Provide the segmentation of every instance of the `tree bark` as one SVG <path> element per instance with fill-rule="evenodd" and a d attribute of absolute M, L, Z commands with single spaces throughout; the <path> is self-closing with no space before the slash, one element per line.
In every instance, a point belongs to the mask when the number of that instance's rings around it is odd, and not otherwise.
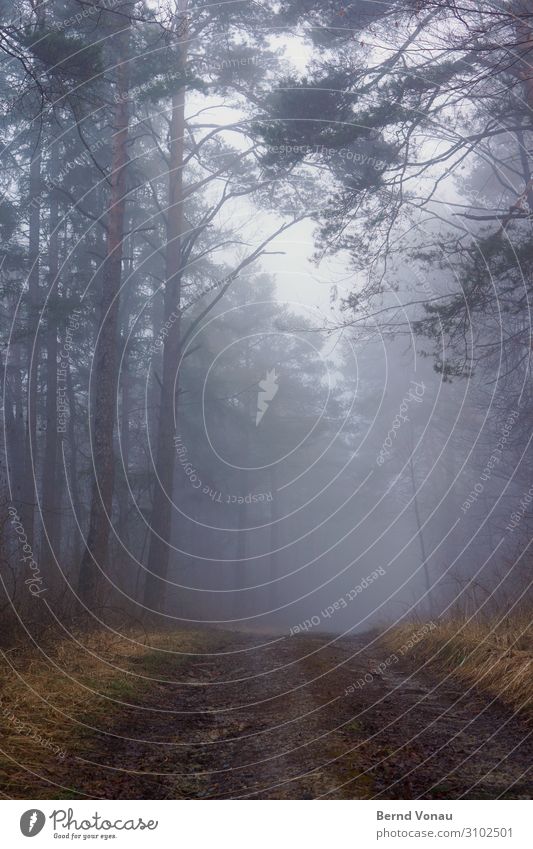
<path fill-rule="evenodd" d="M 79 593 L 82 602 L 89 607 L 95 603 L 101 581 L 101 575 L 105 575 L 114 487 L 114 459 L 113 440 L 117 386 L 119 303 L 119 295 L 122 277 L 122 258 L 123 252 L 127 166 L 127 149 L 129 130 L 129 52 L 131 21 L 129 17 L 122 14 L 117 17 L 119 30 L 114 40 L 118 55 L 116 105 L 114 110 L 110 183 L 110 199 L 107 221 L 107 237 L 101 301 L 101 325 L 94 356 L 94 414 L 91 443 L 94 473 L 88 534 L 80 568 Z"/>
<path fill-rule="evenodd" d="M 270 470 L 270 485 L 272 497 L 270 508 L 270 554 L 269 561 L 270 567 L 269 582 L 269 606 L 274 617 L 279 604 L 280 596 L 280 566 L 281 554 L 278 550 L 280 547 L 280 521 L 279 507 L 277 500 L 277 474 L 276 467 L 274 464 Z"/>
<path fill-rule="evenodd" d="M 72 497 L 72 504 L 78 524 L 82 522 L 82 507 L 79 486 L 77 455 L 76 424 L 76 399 L 70 365 L 67 362 L 67 393 L 69 410 L 68 427 L 69 454 L 70 464 L 70 482 L 69 487 Z M 77 524 L 75 521 L 74 532 L 74 536 L 70 553 L 72 562 L 77 564 L 79 562 L 80 550 L 80 536 Z"/>
<path fill-rule="evenodd" d="M 128 479 L 130 455 L 130 377 L 127 351 L 124 355 L 121 376 L 121 408 L 120 437 L 122 469 L 121 474 L 121 483 L 118 495 L 118 505 L 119 515 L 118 534 L 122 545 L 128 547 L 128 508 L 129 502 Z"/>
<path fill-rule="evenodd" d="M 427 605 L 430 615 L 433 615 L 433 589 L 430 575 L 421 519 L 419 508 L 418 495 L 418 490 L 413 460 L 414 446 L 414 437 L 412 423 L 409 430 L 410 451 L 409 458 L 409 465 L 413 497 L 413 507 L 415 515 L 417 530 L 417 536 L 420 549 L 422 565 L 426 588 Z"/>
<path fill-rule="evenodd" d="M 21 509 L 24 499 L 25 487 L 24 470 L 25 454 L 24 435 L 25 431 L 22 377 L 22 365 L 24 352 L 19 341 L 15 341 L 10 344 L 5 361 L 6 385 L 6 401 L 5 405 L 6 427 L 6 466 L 9 471 L 9 478 L 11 489 L 11 498 Z M 13 299 L 12 312 L 15 313 L 16 303 Z"/>
<path fill-rule="evenodd" d="M 60 526 L 57 465 L 58 461 L 58 405 L 57 401 L 58 389 L 57 290 L 59 262 L 59 236 L 58 231 L 59 211 L 57 194 L 53 189 L 50 194 L 49 213 L 49 243 L 48 256 L 49 292 L 47 304 L 46 357 L 46 435 L 43 468 L 42 499 L 42 512 L 43 531 L 41 543 L 41 560 L 46 574 L 50 576 L 54 571 L 54 561 L 58 556 L 58 549 L 60 538 Z M 59 158 L 58 141 L 54 139 L 52 148 L 51 173 L 54 178 L 59 169 Z"/>
<path fill-rule="evenodd" d="M 180 308 L 182 264 L 181 260 L 184 220 L 183 173 L 186 89 L 184 85 L 173 98 L 170 126 L 169 150 L 170 156 L 168 193 L 165 289 L 164 299 L 165 317 L 170 324 L 164 341 L 159 415 L 157 419 L 157 437 L 155 463 L 155 484 L 152 508 L 150 542 L 144 593 L 144 605 L 150 611 L 156 611 L 163 601 L 165 581 L 168 571 L 171 528 L 175 454 L 173 438 L 177 420 L 178 368 L 180 348 Z M 179 0 L 177 25 L 180 36 L 180 66 L 184 70 L 187 45 L 187 33 L 186 20 L 187 0 Z"/>
<path fill-rule="evenodd" d="M 39 359 L 39 344 L 38 335 L 39 327 L 40 285 L 41 193 L 42 189 L 41 172 L 42 165 L 41 138 L 44 127 L 42 116 L 35 119 L 35 128 L 31 135 L 32 148 L 29 173 L 29 230 L 28 261 L 29 265 L 28 284 L 27 370 L 27 396 L 24 450 L 24 466 L 21 517 L 29 543 L 33 545 L 34 537 L 36 494 L 36 474 L 37 398 Z M 45 28 L 46 12 L 44 0 L 37 0 L 32 4 L 37 29 Z"/>
<path fill-rule="evenodd" d="M 29 178 L 29 237 L 28 260 L 29 264 L 28 285 L 27 365 L 27 392 L 24 464 L 24 490 L 21 516 L 29 542 L 33 544 L 35 508 L 36 499 L 34 478 L 35 472 L 37 421 L 37 396 L 39 353 L 38 334 L 38 317 L 40 294 L 40 269 L 41 189 L 41 157 L 40 140 L 36 138 L 36 146 L 32 153 Z"/>

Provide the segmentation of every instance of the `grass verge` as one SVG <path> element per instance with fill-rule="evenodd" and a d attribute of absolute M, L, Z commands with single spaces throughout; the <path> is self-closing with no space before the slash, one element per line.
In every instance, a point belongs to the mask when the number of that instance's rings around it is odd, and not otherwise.
<path fill-rule="evenodd" d="M 429 663 L 433 668 L 453 675 L 457 679 L 470 685 L 474 684 L 479 691 L 499 700 L 528 721 L 533 723 L 533 636 L 530 617 L 522 616 L 498 621 L 484 621 L 455 617 L 438 622 L 414 645 L 409 648 L 408 656 L 416 664 Z M 420 624 L 411 622 L 393 628 L 381 641 L 393 652 L 399 652 L 409 641 Z"/>
<path fill-rule="evenodd" d="M 149 678 L 172 679 L 186 658 L 186 653 L 202 651 L 206 643 L 206 633 L 190 631 L 148 633 L 132 631 L 122 635 L 106 631 L 90 634 L 71 635 L 69 639 L 54 640 L 39 648 L 17 647 L 0 653 L 0 785 L 7 796 L 32 798 L 35 787 L 41 780 L 58 781 L 62 762 L 72 759 L 93 733 L 92 728 L 106 728 L 120 715 L 124 703 L 135 704 L 150 685 Z M 49 785 L 51 799 L 54 795 L 53 785 Z"/>

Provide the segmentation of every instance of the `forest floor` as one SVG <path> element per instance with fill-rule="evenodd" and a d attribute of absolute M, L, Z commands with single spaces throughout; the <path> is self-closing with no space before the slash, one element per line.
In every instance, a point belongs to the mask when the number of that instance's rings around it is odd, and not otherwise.
<path fill-rule="evenodd" d="M 4 795 L 13 798 L 138 798 L 383 799 L 529 798 L 533 746 L 530 727 L 509 708 L 441 672 L 415 670 L 411 658 L 394 656 L 371 634 L 338 639 L 323 634 L 285 637 L 212 630 L 194 633 L 185 652 L 179 635 L 165 637 L 165 650 L 122 651 L 117 666 L 128 671 L 128 678 L 110 675 L 98 711 L 90 712 L 90 701 L 79 700 L 74 714 L 62 708 L 64 758 L 34 755 L 31 766 L 19 755 L 0 763 Z"/>

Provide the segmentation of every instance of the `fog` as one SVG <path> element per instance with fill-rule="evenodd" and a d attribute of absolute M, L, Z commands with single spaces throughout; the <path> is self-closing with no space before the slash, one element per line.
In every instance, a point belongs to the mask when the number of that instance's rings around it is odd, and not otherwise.
<path fill-rule="evenodd" d="M 388 72 L 390 29 L 376 30 L 373 44 L 345 42 L 344 23 L 332 33 L 314 8 L 311 30 L 290 5 L 274 12 L 255 6 L 249 22 L 234 9 L 220 19 L 199 8 L 196 28 L 183 9 L 151 4 L 118 30 L 119 12 L 101 9 L 94 41 L 93 7 L 72 22 L 55 8 L 59 34 L 73 30 L 86 45 L 85 62 L 53 72 L 45 55 L 34 55 L 35 68 L 6 57 L 5 87 L 27 86 L 4 113 L 3 289 L 5 344 L 5 490 L 49 589 L 51 610 L 83 610 L 98 621 L 115 614 L 165 625 L 200 624 L 273 633 L 360 633 L 410 617 L 442 616 L 451 605 L 490 604 L 511 559 L 514 575 L 502 585 L 507 599 L 518 598 L 524 589 L 517 537 L 508 526 L 526 487 L 528 434 L 522 410 L 529 400 L 529 312 L 496 277 L 517 274 L 504 251 L 492 256 L 507 224 L 492 211 L 513 202 L 525 151 L 503 128 L 480 149 L 450 142 L 447 125 L 406 118 L 414 94 L 405 95 L 405 112 L 397 115 L 379 85 Z M 444 17 L 409 56 L 413 71 L 459 24 Z M 18 566 L 6 570 L 7 596 L 17 599 L 26 579 Z M 457 133 L 482 120 L 482 107 L 469 104 L 456 120 Z M 513 224 L 512 250 L 524 253 L 528 218 Z M 378 24 L 363 8 L 351 13 L 354 33 Z M 405 92 L 419 92 L 418 115 L 433 105 L 406 76 Z M 215 35 L 218 24 L 225 34 L 208 50 L 205 32 Z M 483 229 L 492 216 L 502 225 L 496 235 Z"/>
<path fill-rule="evenodd" d="M 453 819 L 449 832 L 400 832 L 404 836 L 455 840 L 460 835 L 523 839 L 515 810 L 465 809 L 464 799 L 531 799 L 531 644 L 533 183 L 533 16 L 526 0 L 351 0 L 346 4 L 321 0 L 0 0 L 0 361 L 3 427 L 0 433 L 0 789 L 7 800 L 31 796 L 38 801 L 8 808 L 8 843 L 48 831 L 48 838 L 113 838 L 138 829 L 160 840 L 198 842 L 197 808 L 168 811 L 163 802 L 192 799 L 373 799 L 366 832 L 358 816 L 356 838 L 385 840 L 393 819 Z M 271 847 L 279 838 L 279 818 L 224 820 L 224 807 L 200 823 L 205 845 Z M 285 842 L 345 843 L 344 822 L 302 816 L 299 808 Z M 94 804 L 99 799 L 126 801 L 112 822 Z M 438 797 L 462 801 L 459 808 L 430 808 Z"/>

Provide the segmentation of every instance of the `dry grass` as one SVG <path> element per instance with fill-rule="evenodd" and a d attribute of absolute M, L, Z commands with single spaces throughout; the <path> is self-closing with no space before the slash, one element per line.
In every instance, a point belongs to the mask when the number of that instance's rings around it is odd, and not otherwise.
<path fill-rule="evenodd" d="M 92 734 L 91 727 L 107 728 L 120 713 L 123 702 L 134 703 L 148 685 L 143 675 L 168 680 L 181 661 L 181 656 L 171 652 L 199 651 L 205 645 L 206 634 L 189 630 L 181 632 L 155 633 L 130 632 L 119 637 L 108 631 L 92 634 L 74 635 L 73 640 L 55 640 L 41 649 L 15 648 L 0 653 L 0 725 L 2 741 L 0 752 L 0 785 L 8 796 L 31 790 L 32 773 L 55 781 L 60 763 L 76 754 L 80 740 Z"/>
<path fill-rule="evenodd" d="M 415 663 L 422 664 L 429 661 L 431 666 L 447 673 L 451 672 L 457 679 L 476 686 L 478 690 L 497 698 L 529 721 L 533 721 L 533 634 L 531 628 L 531 618 L 524 616 L 506 619 L 501 622 L 485 621 L 455 617 L 440 622 L 409 650 L 408 655 Z M 393 628 L 382 640 L 390 650 L 397 651 L 407 643 L 413 632 L 420 628 L 420 623 L 410 623 Z"/>

